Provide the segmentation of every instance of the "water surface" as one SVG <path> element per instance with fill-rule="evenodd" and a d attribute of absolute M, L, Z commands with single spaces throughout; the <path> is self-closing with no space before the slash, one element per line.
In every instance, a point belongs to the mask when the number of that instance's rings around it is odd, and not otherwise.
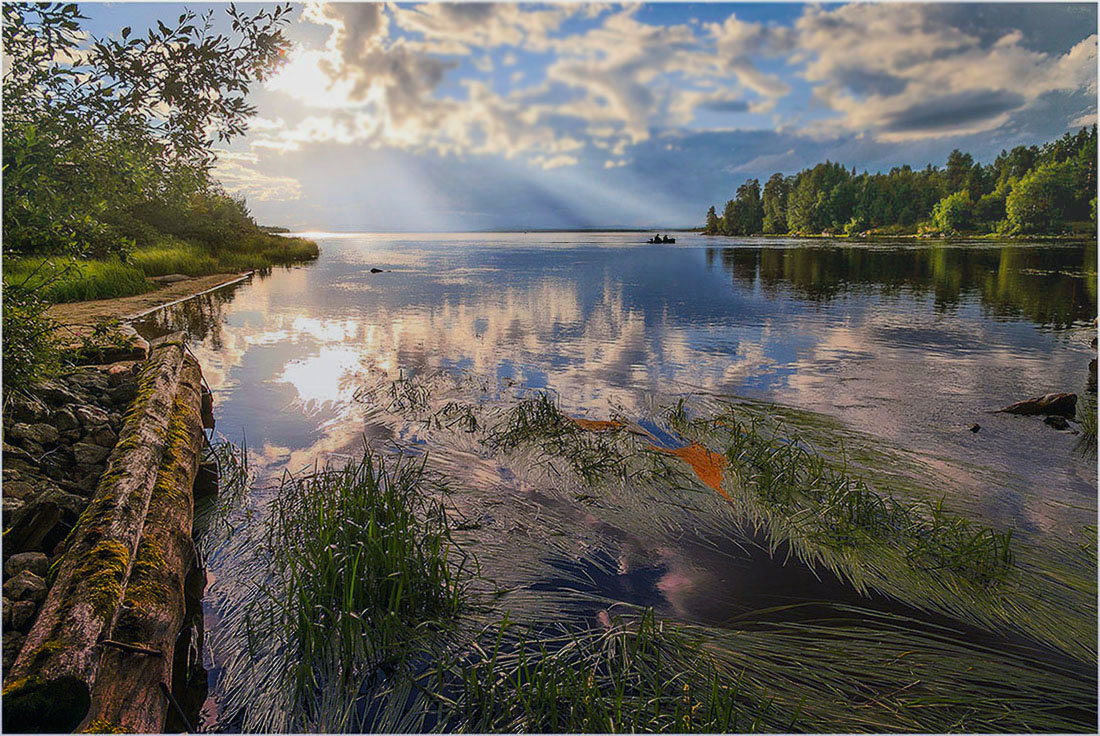
<path fill-rule="evenodd" d="M 486 535 L 497 534 L 497 575 L 508 576 L 507 550 L 534 539 L 556 551 L 542 568 L 518 567 L 509 581 L 545 598 L 580 585 L 609 599 L 656 606 L 664 616 L 716 626 L 756 608 L 794 599 L 861 600 L 832 577 L 775 562 L 758 551 L 720 543 L 687 523 L 675 533 L 595 516 L 582 494 L 550 494 L 535 481 L 452 438 L 443 442 L 392 407 L 383 390 L 397 381 L 454 377 L 447 389 L 458 399 L 478 401 L 524 390 L 547 390 L 567 413 L 599 420 L 614 413 L 639 418 L 677 397 L 749 397 L 821 414 L 910 459 L 914 475 L 986 525 L 1011 530 L 1029 544 L 1095 545 L 1096 461 L 1077 452 L 1077 437 L 1028 418 L 990 412 L 1023 398 L 1053 391 L 1085 393 L 1096 312 L 1095 246 L 1076 244 L 850 244 L 825 241 L 741 240 L 680 234 L 676 245 L 647 246 L 641 233 L 557 233 L 549 234 L 315 234 L 322 253 L 316 263 L 274 272 L 153 314 L 139 326 L 147 335 L 186 329 L 214 395 L 217 430 L 228 439 L 247 443 L 255 470 L 270 478 L 324 461 L 355 457 L 366 442 L 381 448 L 394 442 L 426 448 L 473 489 L 463 503 Z M 219 586 L 234 585 L 235 552 L 213 555 L 208 607 L 216 615 Z M 893 602 L 862 600 L 889 609 Z M 263 490 L 251 502 L 261 508 Z"/>

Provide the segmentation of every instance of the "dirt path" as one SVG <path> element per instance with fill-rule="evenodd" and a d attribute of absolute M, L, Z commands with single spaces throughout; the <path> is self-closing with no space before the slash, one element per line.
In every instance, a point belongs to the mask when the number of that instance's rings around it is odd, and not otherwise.
<path fill-rule="evenodd" d="M 90 325 L 109 319 L 129 319 L 156 308 L 184 299 L 247 277 L 251 272 L 243 273 L 217 274 L 191 278 L 164 286 L 148 293 L 127 297 L 58 304 L 47 309 L 47 316 L 60 324 L 69 326 Z"/>

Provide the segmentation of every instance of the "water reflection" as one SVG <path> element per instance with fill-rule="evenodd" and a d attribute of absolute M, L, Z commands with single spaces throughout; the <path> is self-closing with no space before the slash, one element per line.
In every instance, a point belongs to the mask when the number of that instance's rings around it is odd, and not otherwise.
<path fill-rule="evenodd" d="M 947 492 L 967 498 L 979 514 L 1026 531 L 1078 534 L 1096 496 L 1096 469 L 1072 453 L 1074 438 L 1033 421 L 987 411 L 1048 390 L 1083 390 L 1096 305 L 1095 246 L 999 246 L 774 244 L 715 248 L 712 239 L 688 236 L 676 248 L 636 245 L 631 234 L 475 235 L 471 236 L 356 236 L 322 239 L 323 256 L 312 266 L 281 270 L 151 315 L 140 327 L 147 332 L 187 329 L 216 398 L 219 429 L 232 439 L 246 438 L 261 467 L 273 472 L 310 464 L 319 457 L 355 452 L 364 437 L 391 438 L 395 428 L 377 424 L 353 397 L 362 384 L 444 369 L 555 392 L 567 410 L 603 417 L 613 408 L 641 414 L 654 398 L 692 392 L 761 397 L 835 416 L 852 426 L 914 451 L 950 480 Z M 965 430 L 975 421 L 984 427 L 978 435 Z"/>
<path fill-rule="evenodd" d="M 872 289 L 882 295 L 896 295 L 904 291 L 916 295 L 932 294 L 937 311 L 952 311 L 971 295 L 978 294 L 982 307 L 991 315 L 1027 319 L 1042 325 L 1065 327 L 1096 316 L 1096 244 L 1069 246 L 989 246 L 979 242 L 965 245 L 896 246 L 752 247 L 707 249 L 707 264 L 713 264 L 717 257 L 736 282 L 747 288 L 761 287 L 768 294 L 778 296 L 794 292 L 807 299 L 826 301 L 845 296 L 855 289 Z"/>

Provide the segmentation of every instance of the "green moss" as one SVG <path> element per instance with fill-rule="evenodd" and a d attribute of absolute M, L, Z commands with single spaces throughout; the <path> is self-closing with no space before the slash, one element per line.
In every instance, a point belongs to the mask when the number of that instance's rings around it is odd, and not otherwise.
<path fill-rule="evenodd" d="M 65 648 L 65 643 L 59 639 L 50 639 L 35 649 L 32 653 L 28 654 L 28 658 L 31 663 L 31 668 L 35 669 L 42 665 L 45 659 Z"/>
<path fill-rule="evenodd" d="M 130 550 L 123 544 L 114 540 L 102 539 L 80 556 L 76 573 L 77 578 L 82 580 L 89 594 L 89 600 L 97 614 L 104 616 L 109 615 L 115 605 L 120 601 L 123 591 L 122 585 L 126 577 L 130 561 Z"/>
<path fill-rule="evenodd" d="M 183 572 L 170 570 L 157 536 L 145 535 L 140 541 L 125 589 L 122 608 L 114 630 L 115 635 L 125 640 L 135 641 L 142 638 L 145 615 L 150 606 L 165 601 L 171 594 L 168 582 Z M 168 427 L 168 443 L 157 474 L 150 502 L 150 515 L 146 523 L 159 523 L 158 512 L 190 503 L 190 490 L 184 486 L 183 460 L 189 444 L 194 441 L 189 427 L 195 426 L 195 422 L 188 422 L 186 415 L 194 410 L 182 396 L 182 392 L 177 392 Z"/>
<path fill-rule="evenodd" d="M 81 732 L 84 733 L 128 733 L 127 729 L 104 719 L 97 719 L 88 724 Z"/>

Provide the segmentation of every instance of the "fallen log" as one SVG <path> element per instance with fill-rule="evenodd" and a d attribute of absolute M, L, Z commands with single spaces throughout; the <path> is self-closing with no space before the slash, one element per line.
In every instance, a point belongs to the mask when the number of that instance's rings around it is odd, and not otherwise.
<path fill-rule="evenodd" d="M 169 431 L 185 361 L 182 334 L 158 342 L 138 376 L 138 392 L 125 417 L 119 438 L 93 497 L 71 533 L 54 581 L 3 690 L 3 730 L 8 731 L 71 731 L 84 720 L 91 701 L 92 688 L 104 649 L 102 645 L 115 621 L 146 525 L 146 518 L 164 455 L 171 438 Z"/>
<path fill-rule="evenodd" d="M 108 730 L 135 733 L 161 733 L 169 704 L 161 685 L 170 687 L 177 636 L 182 626 L 185 611 L 184 586 L 187 574 L 194 564 L 195 552 L 192 539 L 193 499 L 191 491 L 198 469 L 203 436 L 200 393 L 201 371 L 193 357 L 185 356 L 168 431 L 169 441 L 160 466 L 135 559 L 111 633 L 116 645 L 103 651 L 91 693 L 91 706 L 79 730 L 96 731 Z"/>

